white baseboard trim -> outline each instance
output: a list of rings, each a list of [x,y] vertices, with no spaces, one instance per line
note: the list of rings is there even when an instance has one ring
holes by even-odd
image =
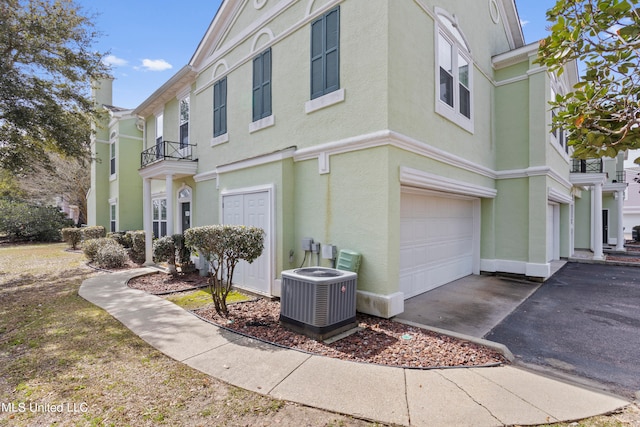
[[[522,261],[505,260],[495,259],[481,259],[480,268],[481,271],[493,273],[506,273],[523,275],[529,277],[539,277],[546,278],[550,276],[551,268],[550,263],[529,263]]]

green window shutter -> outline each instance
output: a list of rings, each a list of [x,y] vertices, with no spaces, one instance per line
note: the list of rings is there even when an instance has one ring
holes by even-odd
[[[226,77],[214,84],[214,102],[213,106],[214,124],[214,137],[227,133],[227,110],[226,106],[227,96],[227,82]]]
[[[339,7],[328,12],[312,23],[311,28],[311,99],[313,99],[336,90],[340,88],[339,76]]]
[[[272,112],[271,105],[271,49],[269,49],[254,59],[253,64],[253,121],[270,116]]]

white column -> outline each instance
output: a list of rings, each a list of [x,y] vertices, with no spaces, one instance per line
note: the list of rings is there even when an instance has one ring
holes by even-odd
[[[152,246],[153,238],[152,215],[151,185],[151,179],[145,178],[143,181],[143,226],[145,233],[145,265],[153,265]]]
[[[171,235],[175,233],[174,224],[174,202],[175,204],[174,196],[173,179],[173,175],[166,175],[166,180],[167,212],[167,234]]]
[[[600,260],[604,259],[603,252],[603,243],[602,220],[602,195],[603,183],[598,183],[594,185],[594,194],[593,192],[594,202],[593,221],[594,227],[593,231],[594,241],[594,253],[593,260]]]
[[[625,251],[624,242],[625,244],[624,231],[623,211],[624,207],[624,191],[616,191],[617,211],[617,225],[618,223],[617,232],[617,238],[616,251]]]

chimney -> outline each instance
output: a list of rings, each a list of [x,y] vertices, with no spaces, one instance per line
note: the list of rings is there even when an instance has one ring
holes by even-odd
[[[114,78],[109,76],[98,80],[94,80],[91,85],[92,91],[92,98],[97,106],[108,105],[112,105],[113,101],[112,92],[112,87]]]

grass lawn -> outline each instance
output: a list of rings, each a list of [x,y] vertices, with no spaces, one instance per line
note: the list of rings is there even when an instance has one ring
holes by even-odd
[[[85,266],[83,254],[66,252],[63,244],[41,245],[0,245],[0,426],[210,426],[365,426],[374,424],[269,398],[228,385],[173,360],[148,345],[105,312],[78,296],[78,289],[83,280],[97,273]],[[574,425],[589,427],[639,425],[640,416],[635,405],[620,414],[590,419]],[[201,304],[192,298],[180,304]],[[210,298],[205,292],[197,297]]]
[[[225,426],[300,426],[303,419],[306,426],[364,426],[368,423],[331,413],[276,400],[230,386],[169,358],[148,345],[105,312],[78,296],[78,289],[83,280],[97,273],[85,266],[83,254],[66,252],[63,244],[37,245],[0,245],[0,426],[153,426],[157,425],[178,426],[220,425]]]

